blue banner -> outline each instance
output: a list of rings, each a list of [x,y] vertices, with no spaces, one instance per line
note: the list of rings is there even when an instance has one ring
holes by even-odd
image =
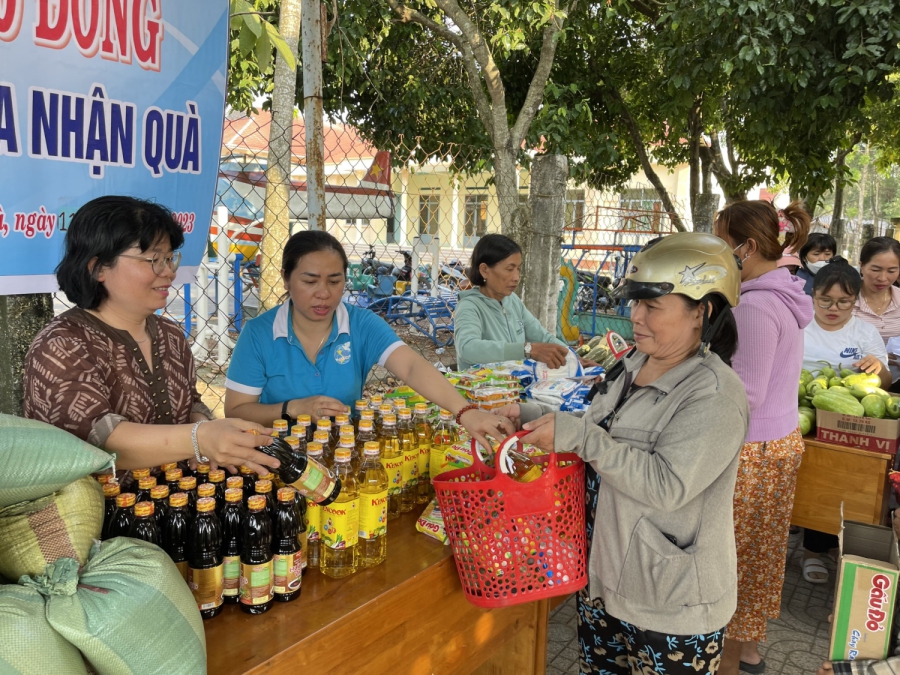
[[[57,291],[53,272],[61,256],[66,226],[83,203],[101,195],[122,194],[150,199],[172,209],[185,232],[184,263],[178,279],[186,281],[205,253],[214,200],[224,117],[229,19],[228,0],[0,0],[0,295]]]

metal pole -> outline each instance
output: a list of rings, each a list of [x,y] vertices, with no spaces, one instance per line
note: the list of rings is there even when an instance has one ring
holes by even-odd
[[[301,30],[304,91],[304,116],[306,139],[306,169],[308,212],[308,221],[310,229],[325,230],[325,212],[324,141],[322,89],[322,24],[320,0],[303,0],[301,11]]]

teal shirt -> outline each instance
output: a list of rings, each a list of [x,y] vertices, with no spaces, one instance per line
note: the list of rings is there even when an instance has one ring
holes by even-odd
[[[478,289],[461,292],[454,316],[455,339],[458,367],[461,371],[476,364],[524,359],[524,346],[526,342],[540,342],[567,345],[545,329],[527,309],[516,294],[509,295],[501,302],[483,295]]]

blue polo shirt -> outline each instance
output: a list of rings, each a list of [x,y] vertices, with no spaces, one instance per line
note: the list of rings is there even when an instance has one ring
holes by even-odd
[[[337,307],[331,333],[317,355],[316,362],[312,364],[294,332],[290,315],[292,302],[288,301],[246,323],[237,341],[227,373],[226,387],[238,392],[258,396],[261,404],[281,403],[288,400],[319,395],[332,397],[351,407],[360,398],[369,372],[374,364],[384,365],[390,354],[404,344],[381,317],[370,311],[342,303]]]

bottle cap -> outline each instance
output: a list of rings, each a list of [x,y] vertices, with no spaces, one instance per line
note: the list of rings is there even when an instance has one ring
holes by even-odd
[[[150,468],[141,468],[139,469],[135,469],[131,471],[132,476],[135,480],[139,480],[140,478],[150,476]]]
[[[345,424],[340,426],[340,435],[344,435],[349,434],[353,435],[355,433],[355,429],[352,424]]]
[[[165,473],[166,472],[172,469],[178,468],[177,467],[177,463],[165,463],[167,464],[162,464],[160,467],[161,472]]]
[[[273,421],[272,428],[277,431],[287,431],[288,427],[287,421],[283,419],[278,419]]]
[[[329,440],[329,436],[328,432],[324,431],[316,431],[314,434],[314,441],[320,443],[327,444]]]
[[[331,430],[331,420],[327,418],[320,418],[317,423],[317,429]]]
[[[203,483],[197,487],[197,491],[198,497],[214,497],[215,493],[215,486],[210,483]]]
[[[180,480],[183,475],[182,469],[177,468],[167,470],[165,474],[165,478],[167,482],[174,482]]]
[[[322,443],[315,441],[308,443],[307,452],[308,455],[314,457],[321,457],[323,454],[323,447]]]
[[[140,490],[148,490],[153,487],[157,484],[156,478],[152,476],[148,476],[139,479],[138,486]]]
[[[393,407],[397,410],[399,410],[407,407],[407,403],[405,399],[401,398],[396,398],[392,400]]]
[[[188,495],[182,492],[178,492],[169,496],[169,503],[170,507],[185,507],[188,503]]]
[[[280,488],[277,493],[277,497],[279,502],[293,502],[295,497],[294,496],[294,489],[286,487],[284,488]]]
[[[149,516],[153,515],[154,511],[154,504],[149,501],[142,501],[137,503],[134,508],[135,516],[141,517],[144,516]]]
[[[412,420],[412,411],[408,408],[402,408],[398,410],[399,418],[403,420]]]
[[[335,462],[350,462],[351,458],[351,450],[346,448],[337,448],[335,452],[334,458]]]
[[[113,474],[100,474],[95,476],[96,479],[100,484],[105,486],[107,484],[113,479]]]
[[[442,409],[440,411],[440,418],[444,420],[451,420],[454,418],[453,414],[449,411]]]
[[[104,497],[110,498],[119,495],[121,491],[121,486],[116,482],[109,482],[102,486]]]
[[[196,469],[197,473],[204,474],[208,474],[211,470],[211,466],[207,463],[198,464]]]
[[[215,508],[215,499],[211,497],[205,497],[198,499],[196,507],[198,512],[202,513],[205,512],[212,512]]]
[[[197,479],[192,476],[188,476],[180,479],[178,483],[179,490],[188,491],[195,490],[197,486]]]
[[[116,506],[119,508],[127,508],[133,506],[135,503],[136,495],[133,493],[120,493],[116,498]]]
[[[310,415],[306,414],[302,414],[297,416],[297,424],[306,426],[311,424],[311,419]]]
[[[251,475],[256,473],[250,468],[246,466],[242,465],[239,468],[239,472],[243,475]]]
[[[266,509],[266,500],[265,496],[261,495],[253,495],[248,499],[247,506],[250,511],[260,511]]]
[[[361,420],[374,421],[375,413],[372,409],[366,409],[361,412],[360,415]]]
[[[221,469],[210,471],[208,478],[209,482],[216,483],[224,482],[226,477],[225,475],[225,471]]]
[[[150,496],[152,500],[162,499],[166,499],[169,495],[169,490],[168,486],[164,485],[158,485],[151,488],[150,492]]]
[[[362,431],[371,432],[373,429],[373,424],[372,420],[365,419],[361,419],[359,425],[359,430]]]
[[[355,446],[355,440],[353,434],[341,434],[339,441],[339,445],[342,447],[351,447],[351,448]]]
[[[418,413],[427,413],[428,411],[428,404],[426,403],[416,403],[415,406],[415,411]]]
[[[339,427],[348,424],[349,420],[349,415],[345,414],[335,415],[335,422]]]
[[[360,412],[368,407],[369,403],[367,399],[360,399],[355,401],[355,407],[358,412]]]
[[[259,480],[266,480],[270,481],[274,483],[275,479],[275,475],[270,472],[266,472],[268,473],[259,474],[258,479]]]
[[[380,444],[376,441],[367,441],[364,445],[364,454],[367,456],[373,456],[377,457],[380,453]]]
[[[294,435],[289,435],[284,438],[284,441],[293,449],[299,449],[300,441],[298,437]]]
[[[243,478],[239,476],[229,476],[226,481],[226,488],[229,489],[235,489],[233,488],[242,489],[243,487]]]
[[[383,404],[379,406],[379,410],[382,416],[392,413],[395,409],[389,404]]]
[[[397,417],[395,413],[390,413],[383,416],[383,423],[387,425],[395,425],[397,421]]]
[[[255,482],[255,487],[256,493],[260,494],[264,494],[271,493],[272,489],[272,481],[268,480],[260,480]]]
[[[381,394],[374,394],[369,397],[370,402],[372,403],[376,403],[380,404],[384,399],[383,395]]]
[[[225,500],[230,503],[237,502],[241,502],[243,498],[243,490],[239,488],[230,488],[225,490]]]

